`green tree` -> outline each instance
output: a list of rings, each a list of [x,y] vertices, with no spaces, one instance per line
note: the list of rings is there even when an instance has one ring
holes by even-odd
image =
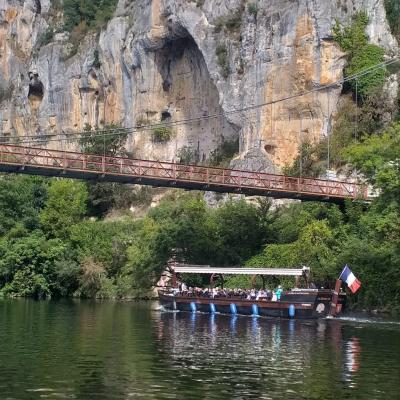
[[[280,268],[287,267],[291,268],[304,266],[311,267],[313,279],[319,286],[331,286],[338,272],[338,267],[335,254],[335,248],[338,244],[334,237],[333,231],[325,220],[313,220],[302,230],[299,238],[295,241],[290,243],[272,244],[267,244],[264,250],[259,254],[249,259],[246,264],[247,266],[258,267]]]
[[[89,154],[93,154],[104,155],[113,157],[120,156],[124,156],[127,154],[124,148],[128,134],[127,130],[115,124],[107,125],[101,129],[94,129],[89,125],[87,124],[81,137],[79,143],[83,152]]]
[[[222,206],[216,209],[212,214],[213,224],[218,245],[218,250],[215,256],[215,262],[221,266],[241,265],[253,254],[260,249],[266,238],[263,229],[263,225],[258,212],[256,206],[248,204],[245,200],[234,201],[230,200]]]
[[[151,218],[144,218],[141,222],[136,235],[132,238],[132,242],[127,251],[127,255],[128,259],[123,271],[125,276],[130,278],[130,285],[133,289],[135,296],[142,296],[147,294],[152,285],[156,283],[166,265],[169,255],[168,253],[159,253],[157,248],[154,244],[161,227]]]
[[[113,182],[87,182],[88,196],[88,210],[90,215],[102,217],[112,208],[129,208],[135,200],[135,195],[131,185],[126,185]],[[90,154],[96,154],[114,157],[119,156],[127,156],[125,145],[128,135],[127,131],[117,125],[109,125],[100,130],[92,130],[91,126],[87,125],[83,134],[79,142],[83,152]]]
[[[389,128],[381,135],[375,135],[366,137],[360,142],[348,147],[346,153],[348,160],[356,169],[364,174],[368,178],[370,182],[381,190],[385,197],[389,196],[391,200],[398,202],[400,197],[400,126],[399,123]]]
[[[75,181],[66,179],[60,179],[58,180],[52,180],[48,192],[48,199],[43,209],[40,214],[40,223],[43,230],[50,237],[54,237],[64,239],[68,239],[71,231],[71,227],[82,219],[86,212],[87,192],[85,184],[79,181]]]
[[[47,240],[41,231],[34,231],[29,235],[21,238],[9,240],[2,240],[0,243],[0,287],[3,286],[2,292],[6,294],[17,296],[47,297],[59,294],[60,290],[57,278],[56,263],[59,259],[65,258],[67,254],[68,246],[58,239]]]
[[[63,0],[63,11],[66,30],[70,31],[84,21],[90,28],[101,28],[112,16],[117,4],[117,0]]]
[[[352,23],[348,26],[344,27],[340,25],[339,21],[337,21],[333,29],[334,39],[339,45],[343,51],[348,52],[350,56],[354,56],[358,51],[368,44],[369,37],[366,33],[366,28],[368,24],[369,20],[368,15],[364,12],[359,12],[353,16]]]
[[[38,213],[43,207],[47,197],[46,184],[42,178],[17,175],[0,175],[0,236],[5,234],[19,223],[28,229],[34,229],[38,227],[39,222],[38,217]]]
[[[70,236],[70,242],[76,253],[77,260],[81,263],[85,260],[90,259],[94,262],[102,265],[108,277],[117,276],[120,272],[126,261],[126,251],[131,242],[132,237],[136,231],[136,222],[128,220],[108,221],[98,221],[84,220],[71,227]]]

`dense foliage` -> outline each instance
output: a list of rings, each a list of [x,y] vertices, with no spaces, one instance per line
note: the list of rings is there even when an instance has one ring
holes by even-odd
[[[349,264],[363,284],[361,291],[350,300],[360,307],[398,308],[400,304],[400,228],[398,164],[386,160],[399,153],[400,125],[388,131],[380,142],[371,140],[348,149],[355,162],[382,191],[382,195],[369,209],[359,204],[348,204],[343,213],[337,206],[317,203],[298,204],[272,209],[268,201],[263,200],[256,204],[231,199],[217,208],[208,208],[201,193],[171,192],[141,220],[127,216],[116,221],[88,218],[86,186],[78,181],[53,179],[49,181],[32,177],[4,176],[0,179],[0,195],[4,215],[14,215],[14,218],[2,218],[0,224],[2,235],[0,241],[0,288],[2,295],[45,297],[63,296],[110,297],[143,296],[158,279],[170,258],[191,263],[219,266],[239,265],[260,266],[312,266],[314,283],[327,287],[331,286],[345,263]],[[190,284],[208,284],[200,278],[187,277]],[[233,278],[227,283],[234,285],[247,284],[242,279]],[[25,188],[25,197],[21,200],[21,187]],[[294,282],[283,280],[283,285],[290,286]],[[392,153],[385,153],[386,146],[390,146]],[[272,286],[278,281],[269,281]]]
[[[347,27],[343,27],[337,22],[334,28],[334,40],[338,43],[342,50],[348,54],[349,60],[348,65],[345,70],[345,76],[351,76],[363,72],[376,65],[384,62],[384,51],[381,47],[369,43],[366,30],[369,20],[366,14],[362,12],[355,15],[353,19],[353,23]],[[372,71],[365,75],[359,77],[355,80],[350,81],[351,88],[356,91],[359,96],[363,99],[374,88],[382,86],[385,80],[386,72],[386,68],[381,68]]]
[[[117,0],[64,0],[62,4],[65,21],[65,27],[67,30],[71,30],[80,24],[84,24],[90,27],[100,27],[111,18],[117,4]]]
[[[129,208],[129,206],[136,202],[138,195],[145,193],[143,191],[139,193],[132,191],[132,187],[111,182],[98,182],[94,181],[87,184],[88,194],[88,211],[90,215],[99,216],[104,215],[114,207],[121,208]],[[107,156],[129,156],[124,147],[128,134],[127,130],[117,125],[108,125],[100,129],[94,129],[87,124],[82,135],[79,140],[79,144],[82,152],[89,154],[95,154]]]
[[[387,18],[393,34],[397,36],[398,37],[400,37],[400,2],[397,0],[385,0],[385,5]]]

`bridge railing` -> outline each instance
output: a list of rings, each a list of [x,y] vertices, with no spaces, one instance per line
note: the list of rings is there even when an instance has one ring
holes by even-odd
[[[239,192],[243,189],[250,189],[277,192],[299,193],[330,197],[367,199],[367,187],[353,183],[307,178],[292,177],[281,175],[213,167],[179,164],[166,162],[106,156],[20,146],[0,145],[0,162],[14,165],[77,171],[84,173],[93,173],[156,179],[164,181],[174,181],[203,184],[205,189],[209,186],[217,186],[233,188]]]

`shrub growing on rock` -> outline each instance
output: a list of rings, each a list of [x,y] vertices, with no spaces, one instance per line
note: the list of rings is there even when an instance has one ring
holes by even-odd
[[[384,62],[384,49],[376,45],[368,43],[369,38],[365,31],[369,21],[368,16],[362,12],[357,14],[353,17],[353,21],[351,25],[347,27],[343,27],[337,22],[333,29],[334,39],[339,45],[342,50],[348,53],[349,61],[345,71],[345,76],[351,76],[366,70],[371,67]],[[378,87],[384,86],[386,72],[386,68],[384,67],[372,71],[356,79],[351,80],[349,84],[353,91],[356,91],[360,98],[364,99],[369,92]]]
[[[223,77],[226,78],[228,77],[230,72],[228,56],[228,52],[227,48],[225,44],[219,44],[216,49],[217,60],[218,64],[221,68],[221,72]]]
[[[157,125],[153,130],[152,141],[158,143],[164,143],[168,141],[172,138],[173,134],[173,131],[168,127],[164,125]]]

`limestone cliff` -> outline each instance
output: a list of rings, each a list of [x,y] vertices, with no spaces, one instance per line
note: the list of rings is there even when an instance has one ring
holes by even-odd
[[[126,147],[138,157],[174,160],[182,147],[189,146],[200,160],[206,159],[222,142],[239,139],[239,156],[245,161],[249,155],[264,159],[259,168],[270,170],[283,165],[296,157],[300,140],[317,140],[330,132],[332,117],[336,110],[341,91],[340,85],[290,100],[259,108],[237,111],[254,105],[273,101],[341,80],[345,57],[331,38],[335,18],[345,24],[358,10],[365,10],[371,19],[368,30],[371,41],[385,48],[389,57],[398,52],[397,43],[390,33],[382,0],[269,0],[249,2],[242,0],[120,0],[113,18],[99,34],[88,34],[78,47],[76,54],[72,51],[68,32],[58,32],[47,45],[42,41],[48,27],[61,23],[62,17],[49,0],[0,0],[0,136],[35,136],[39,139],[50,133],[58,134],[82,131],[85,125],[98,126],[115,123],[130,127],[161,122],[187,121],[173,125],[173,138],[163,143],[154,142],[151,130],[133,130]],[[75,146],[48,141],[48,147]]]

